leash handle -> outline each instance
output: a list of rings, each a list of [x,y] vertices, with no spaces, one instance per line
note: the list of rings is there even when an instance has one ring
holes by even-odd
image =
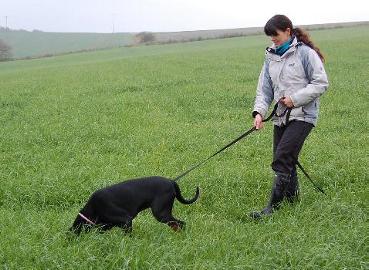
[[[262,122],[266,122],[270,120],[271,120],[271,119],[275,114],[276,116],[276,112],[278,107],[278,101],[274,106],[272,111],[268,117],[266,119],[262,120]],[[283,116],[285,114],[286,110],[285,111],[279,116]]]

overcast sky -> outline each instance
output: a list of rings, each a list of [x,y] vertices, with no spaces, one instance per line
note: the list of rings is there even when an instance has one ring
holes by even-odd
[[[294,24],[309,24],[356,21],[369,21],[369,0],[351,0],[347,1],[331,0],[306,0],[302,1],[290,0],[225,0],[221,1],[215,0],[0,0],[0,25],[5,27],[7,15],[7,26],[13,29],[23,29],[30,30],[37,29],[50,32],[105,32],[178,31],[209,29],[242,28],[246,27],[263,26],[270,17],[276,14],[284,14],[290,17]]]

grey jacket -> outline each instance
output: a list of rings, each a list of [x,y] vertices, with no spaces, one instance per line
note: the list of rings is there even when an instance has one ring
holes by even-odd
[[[319,108],[319,96],[323,94],[328,88],[328,79],[322,62],[317,53],[312,49],[295,38],[287,52],[280,56],[273,52],[273,47],[267,48],[265,60],[262,70],[259,77],[253,113],[254,117],[258,112],[265,118],[269,107],[273,100],[276,102],[285,96],[290,96],[294,105],[288,120],[298,120],[307,122],[316,125]],[[274,124],[280,126],[286,123],[286,114],[282,117],[273,117]],[[280,102],[277,111],[278,115],[282,114],[286,108]]]

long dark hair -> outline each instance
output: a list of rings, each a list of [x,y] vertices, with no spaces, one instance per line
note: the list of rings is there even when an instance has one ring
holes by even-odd
[[[291,35],[292,35],[296,36],[297,40],[302,42],[317,52],[318,55],[322,61],[323,63],[325,60],[325,58],[318,47],[314,45],[314,44],[310,38],[309,34],[304,30],[298,27],[297,28],[293,28],[293,26],[292,22],[287,16],[283,15],[276,15],[269,19],[268,21],[264,27],[264,31],[267,36],[273,36],[277,35],[277,30],[284,31],[288,28],[291,30]]]

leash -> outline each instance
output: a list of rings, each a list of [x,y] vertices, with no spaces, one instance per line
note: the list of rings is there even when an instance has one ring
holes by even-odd
[[[256,130],[256,129],[257,128],[253,127],[247,131],[231,142],[210,156],[206,159],[200,162],[193,166],[183,173],[175,178],[174,181],[178,181],[178,180],[197,168],[204,164],[212,158],[220,153],[229,147],[237,142],[250,134]],[[276,113],[278,105],[278,103],[276,103],[271,113],[267,118],[262,121],[265,122],[266,122],[270,120]],[[282,116],[286,113],[287,109],[280,115],[281,116]]]
[[[252,128],[248,130],[237,138],[232,141],[228,144],[204,160],[194,165],[184,172],[172,180],[177,181],[192,171],[196,169],[202,165],[206,163],[215,156],[222,152],[228,148],[242,139],[249,135],[256,130],[256,127],[252,127]],[[283,113],[279,115],[277,114],[278,102],[274,105],[274,108],[270,114],[266,119],[262,120],[262,122],[266,122],[270,120],[274,115],[278,117],[282,117],[286,114],[286,123],[288,123],[292,108],[286,108]],[[326,194],[322,188],[315,183],[307,173],[298,160],[296,160],[296,164],[317,190],[326,195]]]
[[[199,167],[204,164],[212,158],[226,149],[240,140],[245,137],[252,133],[252,132],[256,130],[256,128],[254,127],[249,130],[230,143],[225,146],[221,149],[206,159],[200,162],[193,166],[189,169],[180,175],[175,178],[174,181],[178,181],[178,180],[186,175],[195,169]]]
[[[298,160],[296,160],[296,164],[299,168],[304,174],[312,184],[313,185],[315,189],[319,191],[325,195],[327,195],[324,190],[311,179],[311,178],[302,166]]]

